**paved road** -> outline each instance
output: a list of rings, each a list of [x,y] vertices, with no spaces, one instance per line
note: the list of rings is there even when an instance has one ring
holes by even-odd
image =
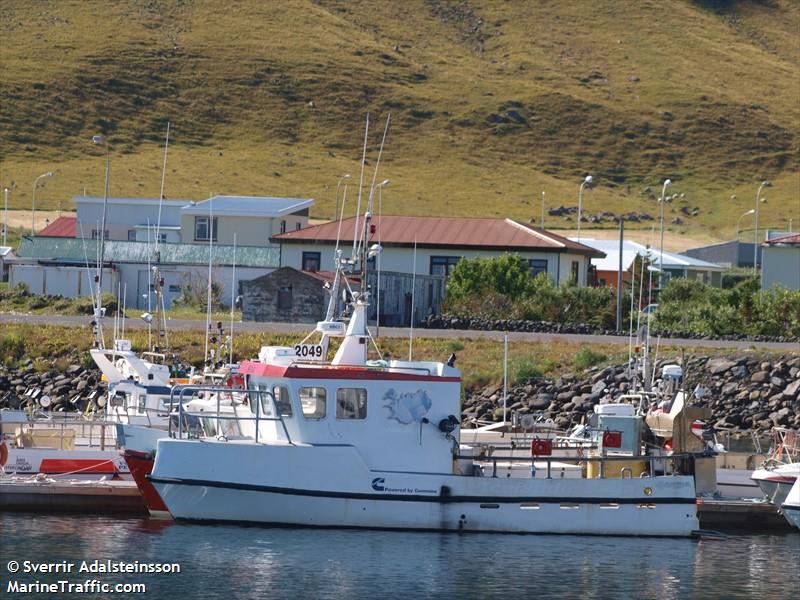
[[[670,338],[661,340],[662,345],[673,347],[694,347],[740,349],[755,348],[765,350],[800,352],[800,344],[795,343],[705,340]],[[510,332],[509,341],[542,342],[551,342],[556,341],[595,344],[611,344],[628,345],[628,336],[619,336]],[[92,318],[85,316],[33,315],[2,313],[0,317],[0,323],[27,323],[62,326],[87,326]],[[482,338],[497,340],[503,340],[503,332],[493,331],[437,329],[415,329],[415,336],[431,338],[461,339]],[[312,324],[237,322],[235,326],[236,331],[275,333],[294,333],[309,332]],[[168,321],[168,327],[173,330],[203,330],[206,322],[202,320],[173,319]],[[379,330],[382,337],[408,337],[409,333],[408,328],[395,328],[383,327]],[[127,319],[125,328],[145,328],[147,324],[137,319]],[[107,325],[111,327],[111,319],[106,319]]]

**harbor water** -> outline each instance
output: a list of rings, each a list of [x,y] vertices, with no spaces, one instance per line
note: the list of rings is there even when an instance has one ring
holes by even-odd
[[[350,599],[399,598],[483,599],[500,598],[768,598],[783,599],[800,597],[800,534],[708,536],[698,540],[678,539],[431,533],[276,528],[189,524],[147,519],[85,516],[48,516],[19,513],[0,513],[0,598],[109,597],[101,593],[46,593],[21,589],[18,584],[65,582],[145,583],[143,598],[281,598],[335,598]],[[107,563],[177,563],[180,573],[102,573]],[[34,563],[72,564],[71,573],[24,573]],[[80,571],[85,560],[89,570]]]

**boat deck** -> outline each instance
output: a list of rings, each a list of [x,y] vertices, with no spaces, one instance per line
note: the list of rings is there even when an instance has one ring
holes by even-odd
[[[700,524],[703,529],[756,533],[766,531],[790,531],[791,528],[784,516],[780,514],[775,506],[767,501],[727,498],[699,498],[697,507]]]
[[[15,478],[0,479],[0,510],[9,510],[54,513],[62,512],[92,514],[146,514],[145,506],[134,481],[35,481],[13,477]]]

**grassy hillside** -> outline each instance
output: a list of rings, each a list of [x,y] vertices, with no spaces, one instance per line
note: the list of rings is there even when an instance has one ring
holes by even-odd
[[[786,227],[790,217],[800,226],[800,166],[798,162],[800,66],[800,4],[792,0],[680,0],[569,2],[407,0],[403,1],[119,0],[6,0],[0,13],[1,58],[0,103],[0,184],[18,183],[9,196],[12,207],[29,208],[33,179],[48,169],[57,173],[36,192],[39,206],[53,208],[76,193],[102,193],[103,153],[90,142],[93,133],[106,133],[112,145],[111,194],[155,197],[159,191],[164,131],[168,120],[173,128],[165,195],[198,199],[213,193],[300,195],[318,200],[312,216],[332,216],[336,181],[346,171],[357,177],[365,113],[371,113],[371,165],[389,112],[392,122],[380,177],[393,180],[384,196],[386,213],[539,217],[542,190],[548,207],[577,204],[578,183],[589,172],[600,184],[584,197],[586,212],[659,212],[655,197],[665,176],[675,181],[669,192],[683,195],[666,207],[669,220],[680,215],[683,225],[669,225],[674,232],[723,237],[732,234],[738,216],[753,206],[758,181],[769,177],[775,184],[761,208],[760,227]],[[571,221],[548,216],[547,225],[569,227]],[[742,229],[752,227],[751,217],[743,218]],[[678,212],[699,208],[697,217]]]

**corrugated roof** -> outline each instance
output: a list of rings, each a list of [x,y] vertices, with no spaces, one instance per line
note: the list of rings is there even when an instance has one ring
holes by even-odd
[[[370,238],[374,240],[380,239],[382,245],[413,246],[415,242],[422,247],[447,247],[516,250],[542,250],[554,252],[576,252],[600,257],[603,253],[585,245],[577,243],[540,228],[536,228],[507,219],[434,217],[396,216],[385,215],[371,219],[377,230]],[[339,221],[330,222],[275,236],[273,239],[282,243],[335,243],[339,229]],[[341,221],[341,241],[352,243],[356,221],[355,217]],[[364,220],[359,219],[359,230]]]
[[[771,246],[790,245],[788,246],[800,245],[800,234],[790,234],[787,235],[771,239],[763,243],[767,246]]]
[[[76,234],[77,222],[77,217],[60,216],[37,233],[38,236],[55,237],[63,237],[74,238]]]
[[[246,196],[214,196],[206,200],[190,204],[181,208],[181,214],[200,215],[206,215],[210,212],[215,215],[236,216],[278,217],[293,213],[311,207],[314,203],[313,199]]]
[[[593,259],[592,263],[598,270],[609,271],[617,271],[619,267],[619,240],[600,240],[581,238],[582,243],[602,251],[607,255],[604,259]],[[686,255],[673,253],[665,250],[663,253],[665,269],[685,268],[720,271],[726,269],[723,266],[691,257]],[[623,269],[627,270],[635,259],[636,255],[647,256],[648,252],[648,247],[633,241],[624,240],[623,245]],[[660,263],[661,255],[660,249],[650,247],[649,252],[652,263],[655,267]]]
[[[18,254],[20,258],[57,261],[83,264],[88,260],[91,265],[97,260],[97,241],[77,238],[47,238],[26,236],[21,239]],[[108,262],[147,264],[148,259],[153,260],[154,245],[143,242],[114,241],[105,241],[104,260]],[[161,243],[161,264],[190,265],[207,265],[209,261],[209,246],[204,244]],[[235,251],[235,265],[243,267],[255,267],[278,268],[280,259],[280,251],[278,247],[264,247],[236,246]],[[234,265],[234,247],[229,245],[214,245],[212,252],[212,264],[222,266]]]

